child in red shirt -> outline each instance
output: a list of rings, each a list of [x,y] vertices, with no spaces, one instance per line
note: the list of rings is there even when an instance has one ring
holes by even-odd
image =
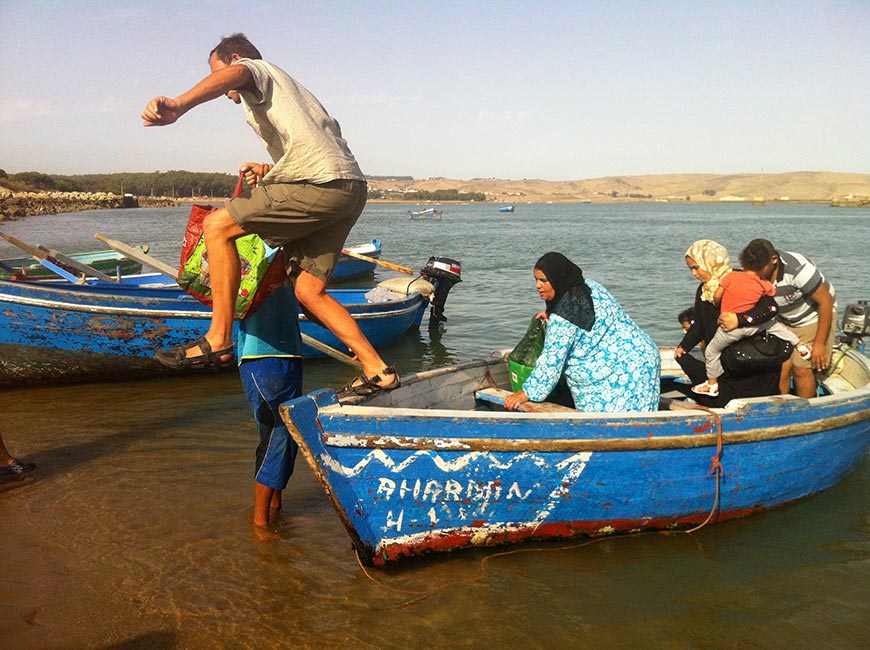
[[[705,349],[706,370],[708,379],[703,383],[691,388],[695,393],[714,397],[718,395],[718,378],[724,371],[720,360],[722,351],[729,345],[738,340],[765,330],[791,343],[796,347],[802,358],[809,358],[811,351],[808,345],[801,344],[797,335],[775,319],[759,325],[733,329],[727,332],[720,327]],[[745,265],[743,271],[733,270],[722,278],[714,296],[714,304],[720,307],[720,312],[742,313],[751,310],[763,295],[775,296],[775,287],[757,274],[760,269],[748,269],[741,256],[741,264]]]

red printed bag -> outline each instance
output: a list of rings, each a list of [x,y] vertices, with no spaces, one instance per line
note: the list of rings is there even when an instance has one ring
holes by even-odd
[[[284,256],[281,250],[270,257],[262,239],[256,233],[238,238],[235,242],[241,265],[241,281],[235,308],[236,318],[243,318],[251,314],[276,290],[284,284],[286,278]],[[177,280],[179,285],[203,303],[211,307],[212,303],[208,258],[203,235],[203,222],[206,216],[219,208],[209,205],[193,205],[182,245],[180,266]],[[240,196],[242,189],[242,176],[241,174],[233,196]]]

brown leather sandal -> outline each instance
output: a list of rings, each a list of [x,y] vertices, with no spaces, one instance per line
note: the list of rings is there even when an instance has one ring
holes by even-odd
[[[363,374],[357,377],[337,390],[336,395],[340,399],[356,396],[369,396],[377,393],[390,391],[400,387],[401,383],[398,373],[394,367],[388,366],[383,369],[380,373],[371,377],[367,377]],[[387,384],[378,383],[391,374],[395,377],[391,383]]]
[[[167,350],[160,350],[155,353],[155,358],[164,366],[175,369],[202,369],[211,367],[218,368],[229,366],[234,363],[233,346],[217,351],[212,351],[211,346],[205,337],[202,337],[192,343]],[[187,351],[198,347],[202,354],[188,357]],[[226,354],[230,354],[229,359],[222,359]]]

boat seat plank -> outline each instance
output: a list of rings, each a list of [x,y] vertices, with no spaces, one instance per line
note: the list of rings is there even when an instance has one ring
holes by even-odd
[[[532,402],[531,401],[521,404],[519,410],[526,412],[566,412],[577,413],[576,409],[549,402]],[[482,401],[504,406],[505,398],[512,394],[511,391],[491,387],[475,391],[475,398]]]
[[[62,253],[58,251],[41,245],[36,246],[47,255],[57,261],[64,267],[72,269],[84,274],[87,277],[93,277],[106,282],[118,282],[117,278],[108,275],[92,267]]]

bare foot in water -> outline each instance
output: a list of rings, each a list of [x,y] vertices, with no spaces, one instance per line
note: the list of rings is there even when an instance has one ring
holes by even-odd
[[[271,542],[280,541],[281,539],[276,530],[270,527],[254,525],[252,530],[256,540],[263,542]]]

